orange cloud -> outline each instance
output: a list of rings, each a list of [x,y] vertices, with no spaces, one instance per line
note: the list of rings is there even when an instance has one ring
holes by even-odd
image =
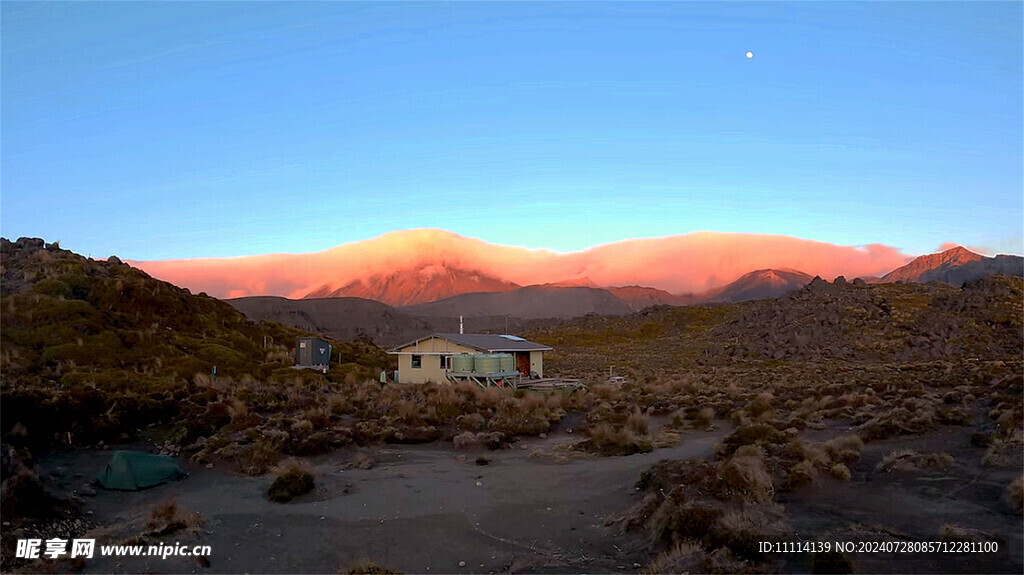
[[[277,254],[228,258],[131,262],[152,276],[217,297],[239,297],[245,295],[280,295],[297,299],[324,285],[336,288],[358,279],[405,269],[440,265],[477,271],[522,285],[550,283],[583,276],[602,286],[637,284],[663,289],[675,293],[694,293],[724,285],[751,271],[766,268],[789,268],[830,279],[840,275],[852,277],[884,274],[908,262],[912,258],[889,246],[874,244],[860,247],[842,246],[785,236],[756,234],[701,232],[661,238],[627,240],[568,254],[497,245],[434,228],[393,232],[373,239],[346,244],[321,252],[302,254]]]

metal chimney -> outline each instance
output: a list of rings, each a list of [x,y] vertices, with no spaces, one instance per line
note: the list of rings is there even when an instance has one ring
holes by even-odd
[[[463,334],[463,317],[461,314],[459,317],[460,324],[459,325],[459,333],[460,335]]]

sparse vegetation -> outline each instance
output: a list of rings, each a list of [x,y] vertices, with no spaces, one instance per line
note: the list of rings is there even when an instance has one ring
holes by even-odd
[[[1004,493],[1004,500],[1010,508],[1018,515],[1024,513],[1024,473],[1012,481],[1006,489]]]
[[[180,505],[175,497],[169,495],[156,504],[151,510],[148,519],[146,536],[160,536],[172,534],[186,529],[193,535],[199,534],[204,521],[198,513],[188,511]]]
[[[949,467],[955,464],[953,457],[946,453],[934,453],[920,454],[910,450],[901,450],[892,452],[885,456],[875,469],[876,472],[890,473],[896,471],[913,471]]]
[[[554,461],[649,452],[719,425],[736,427],[719,444],[711,461],[662,461],[640,476],[641,501],[611,522],[647,538],[656,549],[646,571],[767,571],[756,542],[786,539],[789,528],[781,502],[815,493],[807,484],[863,480],[879,452],[870,442],[918,435],[940,427],[980,423],[973,439],[987,466],[1017,466],[1024,437],[1022,329],[1024,282],[1019,278],[992,278],[959,288],[941,285],[816,286],[780,299],[682,308],[656,307],[628,317],[587,317],[561,322],[536,322],[526,337],[555,347],[546,370],[603,382],[611,363],[627,382],[568,392],[482,389],[474,385],[380,386],[376,376],[391,360],[367,342],[336,343],[339,357],[327,374],[293,370],[287,343],[300,332],[274,324],[252,324],[221,302],[169,286],[118,262],[92,262],[55,248],[17,246],[4,240],[0,363],[5,443],[21,446],[159,439],[195,462],[232,462],[243,472],[258,475],[278,466],[267,497],[286,502],[315,488],[311,467],[289,457],[311,456],[353,443],[361,449],[347,464],[352,469],[371,469],[376,444],[444,442],[464,461],[483,465],[493,461],[480,453],[573,427],[573,440],[534,454]],[[4,512],[45,505],[47,494],[29,466],[4,473]],[[948,468],[956,463],[949,454],[895,450],[878,462],[874,475]],[[188,513],[173,501],[153,508],[151,529],[193,529]],[[853,566],[843,554],[818,554],[812,559],[814,572],[848,572]],[[1022,475],[1007,487],[1003,498],[1015,513],[1022,511]],[[938,535],[949,540],[986,535],[950,524]],[[883,536],[865,527],[852,535],[863,538]],[[391,572],[371,562],[359,572]],[[265,334],[276,343],[263,347]]]
[[[275,479],[268,489],[267,496],[271,501],[285,503],[314,489],[315,483],[312,469],[307,463],[294,459],[290,459],[276,468]]]
[[[965,527],[951,523],[946,523],[939,529],[938,539],[942,541],[955,542],[965,542],[976,543],[994,540],[993,536],[976,529]]]
[[[343,569],[338,573],[349,575],[402,575],[402,572],[385,567],[369,559],[364,559],[347,569]]]

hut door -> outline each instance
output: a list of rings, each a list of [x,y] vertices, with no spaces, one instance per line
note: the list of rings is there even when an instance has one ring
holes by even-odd
[[[516,353],[517,370],[519,371],[521,375],[529,377],[530,371],[530,357],[528,352],[524,353]]]

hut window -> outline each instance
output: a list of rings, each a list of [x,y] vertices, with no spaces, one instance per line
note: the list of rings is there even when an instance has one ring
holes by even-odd
[[[439,355],[439,365],[441,369],[451,369],[451,356]]]
[[[422,359],[422,355],[413,355],[411,356],[412,368],[421,368]]]

